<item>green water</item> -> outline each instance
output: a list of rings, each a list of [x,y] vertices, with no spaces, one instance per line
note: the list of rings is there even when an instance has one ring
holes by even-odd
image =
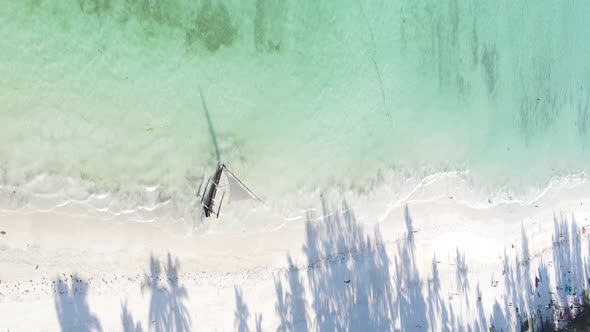
[[[0,164],[1,201],[5,209],[39,204],[48,209],[66,199],[87,200],[92,194],[108,192],[117,197],[97,207],[123,210],[165,201],[174,203],[170,211],[187,205],[202,177],[210,175],[217,160],[198,89],[202,89],[223,162],[272,203],[285,195],[338,186],[362,190],[386,179],[420,178],[439,172],[468,171],[465,179],[474,189],[525,191],[524,187],[544,187],[553,176],[585,173],[589,170],[590,86],[590,45],[588,41],[590,1],[486,1],[424,0],[414,1],[346,0],[338,1],[236,0],[27,0],[7,2],[0,7]],[[155,191],[144,187],[159,186]]]

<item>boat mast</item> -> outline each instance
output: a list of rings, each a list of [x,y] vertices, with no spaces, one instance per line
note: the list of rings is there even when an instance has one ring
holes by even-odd
[[[207,195],[206,203],[204,204],[204,208],[206,217],[210,216],[211,212],[215,213],[213,209],[213,206],[219,183],[221,179],[222,172],[225,167],[222,163],[221,165],[217,170],[214,176],[211,180],[212,184],[209,189],[209,191]]]

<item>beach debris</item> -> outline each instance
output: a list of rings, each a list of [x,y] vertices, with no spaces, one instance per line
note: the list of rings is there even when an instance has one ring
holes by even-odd
[[[39,266],[40,265],[36,265],[35,270],[38,270]]]
[[[7,233],[4,231],[0,231],[0,234],[4,235]]]

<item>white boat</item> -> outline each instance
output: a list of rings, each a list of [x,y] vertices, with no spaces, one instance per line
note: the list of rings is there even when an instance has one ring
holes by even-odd
[[[214,175],[215,176],[209,178],[201,196],[201,201],[206,217],[210,217],[212,214],[219,217],[221,207],[226,195],[226,190],[230,196],[226,200],[230,202],[251,199],[264,202],[247,187],[223,164],[221,164]],[[216,203],[216,197],[221,191],[221,198],[219,199],[219,203]],[[227,179],[227,183],[223,181]]]

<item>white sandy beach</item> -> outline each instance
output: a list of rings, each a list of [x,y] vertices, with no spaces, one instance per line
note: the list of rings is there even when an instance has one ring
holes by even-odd
[[[538,325],[541,317],[554,317],[556,308],[581,301],[589,277],[588,236],[583,231],[590,213],[589,186],[579,185],[547,194],[531,204],[503,203],[484,208],[473,208],[448,197],[429,202],[407,202],[396,207],[379,223],[360,222],[363,212],[336,199],[318,198],[318,209],[307,214],[305,225],[255,233],[244,231],[188,234],[185,229],[146,223],[109,222],[50,214],[4,214],[0,220],[0,278],[0,331],[255,331],[285,330],[292,331],[372,330],[431,331],[486,330],[493,326],[499,331],[518,330],[520,322],[531,316]]]

